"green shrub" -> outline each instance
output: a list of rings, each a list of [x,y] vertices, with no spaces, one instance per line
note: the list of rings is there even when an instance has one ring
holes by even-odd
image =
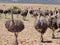
[[[10,7],[10,9],[14,10],[18,10],[16,9],[21,10],[21,8],[14,6],[12,7]]]

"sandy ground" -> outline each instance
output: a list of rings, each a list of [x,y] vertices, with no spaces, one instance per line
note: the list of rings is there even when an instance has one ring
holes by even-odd
[[[47,6],[47,9],[54,9],[54,7],[60,8],[60,5],[56,5],[46,4],[24,4],[14,3],[16,4],[12,3],[0,3],[0,9],[3,8],[1,9],[6,9],[12,7],[12,6],[16,6],[22,8],[26,8],[26,7],[30,8],[34,7],[32,8],[39,8],[46,9]]]
[[[19,18],[16,18],[16,15],[14,15],[14,18],[17,19],[19,19],[23,21],[24,23],[25,27],[25,28],[22,32],[18,33],[18,39],[19,45],[60,45],[60,37],[59,39],[60,35],[59,36],[60,33],[56,31],[58,31],[57,29],[55,32],[55,36],[59,38],[55,39],[52,39],[52,30],[48,28],[45,34],[44,35],[44,41],[47,41],[45,43],[41,43],[40,40],[41,40],[40,37],[40,33],[35,30],[34,25],[34,21],[35,19],[31,17],[31,15],[29,13],[27,17],[28,21],[24,21],[22,19],[22,17],[20,15]],[[1,18],[0,16],[0,45],[14,45],[15,38],[14,33],[10,32],[7,32],[9,31],[5,28],[5,24],[6,20],[10,19],[10,16],[11,15],[7,14],[8,19],[6,19],[5,20],[4,15],[3,13]],[[36,7],[34,8],[42,7],[43,8],[47,6],[49,9],[53,9],[54,7],[58,7],[59,9],[60,6],[58,5],[51,5],[37,4],[30,4],[32,5],[28,4],[29,5],[25,4],[7,4],[1,3],[3,4],[0,4],[1,5],[0,8],[1,8],[5,9],[6,7],[6,9],[14,5],[15,7],[15,5],[19,7],[25,7],[23,6],[27,7],[25,6],[32,7]],[[50,41],[52,42],[49,42]]]

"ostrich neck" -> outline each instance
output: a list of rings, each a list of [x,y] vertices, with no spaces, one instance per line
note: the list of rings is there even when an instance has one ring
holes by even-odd
[[[49,13],[49,18],[51,18],[51,15]]]
[[[38,16],[37,15],[35,22],[37,20],[39,23],[40,17],[39,13]]]
[[[41,19],[40,18],[40,16],[37,16],[37,20]]]
[[[14,23],[13,13],[11,11],[12,16],[11,14],[12,21],[13,25]]]

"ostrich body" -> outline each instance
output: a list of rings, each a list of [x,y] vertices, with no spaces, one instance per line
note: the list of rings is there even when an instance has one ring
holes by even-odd
[[[11,20],[7,20],[5,24],[5,26],[9,32],[14,32],[16,39],[16,40],[14,45],[18,45],[17,36],[18,36],[18,32],[20,32],[24,29],[24,25],[22,21],[20,20],[14,20],[13,18],[13,14],[11,15],[12,19]]]
[[[13,20],[9,20],[5,22],[7,23],[5,24],[7,29],[9,30],[7,31],[14,32],[19,32],[23,30],[24,28],[23,22],[19,20],[14,20],[14,22],[11,21]]]
[[[49,15],[49,10],[45,10],[45,16]]]
[[[17,14],[17,18],[20,16],[18,14],[22,13],[21,12],[20,10],[13,10],[13,14]]]
[[[23,15],[23,20],[26,20],[26,17],[28,13],[28,11],[29,10],[25,9],[21,12],[22,17]]]
[[[53,11],[51,9],[49,12],[51,16],[53,15]]]
[[[32,15],[34,11],[33,9],[32,9],[28,12]]]
[[[0,18],[1,16],[1,15],[3,12],[2,8],[1,10],[0,8]]]
[[[48,27],[47,20],[44,18],[46,17],[40,16],[39,13],[35,21],[34,26],[36,30],[40,33],[41,33],[41,42],[43,42],[43,35],[46,31]]]
[[[55,38],[54,31],[55,33],[55,29],[56,31],[59,27],[60,29],[60,16],[57,14],[59,13],[57,9],[55,7],[54,13],[53,11],[53,16],[51,17],[50,15],[49,24],[49,28],[52,29],[53,34],[52,32],[52,38]]]
[[[7,18],[6,15],[6,14],[10,14],[11,12],[11,10],[9,8],[8,10],[4,10],[3,12],[5,15],[5,20]]]
[[[42,10],[38,9],[39,10],[34,10],[33,15],[34,17],[38,16],[38,12],[39,14],[39,15],[43,16],[42,12],[43,14]]]

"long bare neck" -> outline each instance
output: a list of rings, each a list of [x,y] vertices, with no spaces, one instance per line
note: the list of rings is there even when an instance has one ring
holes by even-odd
[[[40,19],[40,14],[38,12],[38,16],[36,18],[37,21],[41,20]]]
[[[56,14],[54,15],[58,15],[56,13],[56,8],[54,13]]]
[[[11,10],[11,14],[12,22],[14,24],[13,12]]]

